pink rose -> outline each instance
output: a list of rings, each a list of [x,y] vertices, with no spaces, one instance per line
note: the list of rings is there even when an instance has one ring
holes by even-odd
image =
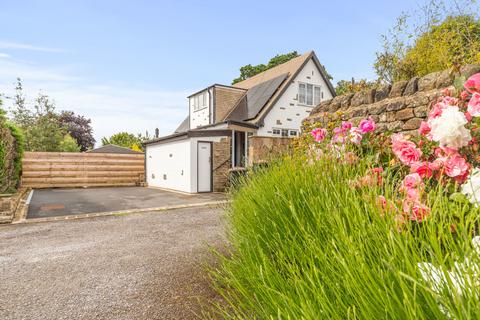
[[[327,130],[323,128],[315,128],[309,133],[315,138],[313,139],[317,142],[320,142],[324,140],[327,134]]]
[[[421,134],[425,136],[431,131],[431,126],[427,123],[429,122],[422,121],[420,125],[419,132]]]
[[[375,123],[372,118],[367,118],[369,119],[364,119],[360,121],[359,128],[361,132],[362,133],[364,134],[375,130],[376,127]]]
[[[352,128],[352,123],[348,121],[343,121],[341,127],[344,132],[345,132]]]
[[[465,90],[461,92],[460,96],[462,100],[466,100],[467,99],[469,95],[468,91]]]
[[[414,202],[419,201],[420,197],[420,193],[419,189],[413,188],[406,190],[406,196],[407,200]]]
[[[462,157],[458,155],[454,155],[454,156],[447,158],[446,162],[445,163],[445,171],[446,175],[453,178],[459,176],[464,176],[466,172],[467,173],[469,169],[469,165],[468,164],[463,157]]]
[[[446,105],[444,103],[440,102],[437,102],[432,108],[428,116],[429,120],[434,119],[440,116],[445,108],[446,108]]]
[[[423,182],[421,176],[417,173],[413,173],[406,175],[402,183],[402,185],[401,190],[406,191],[410,190],[408,189],[413,189],[419,187],[423,185]]]
[[[427,206],[417,202],[412,205],[411,209],[410,220],[414,221],[421,222],[427,217],[430,215],[430,208]]]
[[[480,93],[475,93],[469,101],[467,110],[468,112],[471,116],[476,117],[480,116]]]
[[[350,130],[350,141],[355,144],[360,144],[363,138],[362,133],[360,129],[356,127],[352,127]]]
[[[420,163],[416,163],[411,166],[411,172],[413,173],[417,173],[419,174],[421,178],[429,178],[433,175],[433,171],[436,169],[436,165],[432,165],[431,163],[427,162],[418,162]]]
[[[409,166],[419,161],[422,155],[422,151],[416,147],[415,143],[404,139],[400,139],[396,134],[392,139],[392,149],[395,154],[400,160],[404,164]]]
[[[471,93],[480,93],[480,73],[478,73],[473,75],[465,82],[464,86],[467,91]]]

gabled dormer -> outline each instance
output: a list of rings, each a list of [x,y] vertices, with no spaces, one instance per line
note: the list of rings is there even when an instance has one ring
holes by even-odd
[[[189,119],[190,129],[193,129],[215,124],[224,121],[226,117],[237,104],[240,99],[244,96],[247,90],[219,84],[215,84],[207,88],[197,92],[188,97],[189,101]]]

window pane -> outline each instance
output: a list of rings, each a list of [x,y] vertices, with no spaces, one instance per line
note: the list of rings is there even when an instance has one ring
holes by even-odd
[[[318,105],[320,103],[321,99],[321,88],[317,86],[315,86],[314,89],[314,105]]]
[[[313,85],[309,84],[307,84],[307,88],[306,103],[308,105],[313,105]]]
[[[207,94],[205,93],[203,93],[203,106],[205,107],[207,104],[206,100],[207,98]]]
[[[284,137],[288,137],[288,130],[286,129],[282,129],[281,136]]]
[[[297,131],[295,130],[290,130],[290,136],[297,136]]]
[[[305,97],[306,93],[305,88],[305,84],[301,83],[299,85],[299,103],[304,104],[305,102]]]
[[[199,108],[199,98],[197,94],[195,97],[195,108],[193,109],[198,110]]]

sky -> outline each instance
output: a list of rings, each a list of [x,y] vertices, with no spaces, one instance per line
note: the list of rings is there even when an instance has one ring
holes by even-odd
[[[40,91],[55,100],[57,110],[71,110],[91,119],[97,144],[104,137],[122,131],[136,133],[153,132],[158,127],[162,135],[171,133],[188,113],[187,96],[214,83],[228,84],[239,75],[239,68],[246,64],[266,63],[273,56],[295,50],[301,53],[314,50],[321,62],[336,81],[353,77],[372,79],[376,77],[372,67],[376,51],[381,48],[380,35],[387,32],[401,12],[415,10],[422,4],[423,0],[341,1],[225,1],[69,0],[0,0],[0,88],[6,108],[10,106],[16,78],[22,79],[28,101],[33,101]]]

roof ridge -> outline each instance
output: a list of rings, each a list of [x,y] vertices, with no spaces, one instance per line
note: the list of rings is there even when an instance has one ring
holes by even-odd
[[[315,51],[311,50],[297,57],[296,57],[276,66],[272,68],[270,68],[255,75],[232,85],[232,86],[236,87],[240,85],[240,88],[242,88],[241,85],[263,77],[265,77],[266,74],[270,73],[274,73],[281,68],[285,68],[286,65],[290,65],[295,63],[299,61],[308,59],[314,52]],[[263,82],[271,79],[267,79],[259,82]],[[286,72],[290,73],[289,71]],[[295,72],[294,70],[293,73]]]

